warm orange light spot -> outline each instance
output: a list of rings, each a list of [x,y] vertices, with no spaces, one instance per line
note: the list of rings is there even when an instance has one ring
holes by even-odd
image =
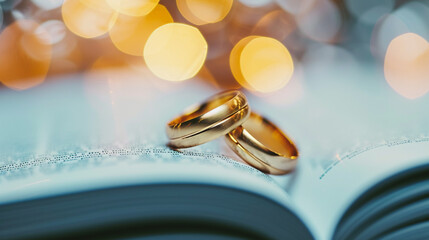
[[[390,86],[397,92],[403,96],[410,99],[414,99],[422,96],[429,91],[429,44],[425,39],[418,35],[413,33],[407,33],[399,36],[392,40],[387,49],[384,64],[384,69],[385,77]]]
[[[234,76],[241,85],[247,89],[262,92],[272,92],[280,89],[287,84],[293,74],[294,68],[292,57],[286,47],[280,42],[272,38],[256,36],[250,36],[243,39],[236,45],[231,53],[230,60],[230,65]]]
[[[200,31],[196,28],[189,25],[178,23],[169,23],[158,28],[151,34],[144,48],[144,58],[149,69],[157,76],[163,79],[171,81],[181,81],[191,78],[196,75],[201,68],[207,56],[207,43]]]
[[[141,16],[145,15],[149,13],[156,7],[159,2],[159,0],[107,0],[108,4],[115,10],[122,14],[132,16]]]
[[[116,20],[117,16],[117,12],[108,6],[106,0],[65,0],[62,7],[62,15],[64,22],[68,29],[75,34],[85,38],[92,38],[100,36],[108,32],[111,28]]]
[[[6,27],[0,35],[0,81],[5,85],[10,88],[18,90],[22,90],[30,88],[42,83],[44,81],[50,65],[52,50],[49,42],[50,37],[47,31],[40,27],[36,22],[29,20],[19,20]]]
[[[142,56],[145,43],[152,32],[157,28],[165,24],[173,22],[173,19],[166,8],[159,4],[156,8],[147,15],[139,17],[132,17],[125,15],[119,15],[117,20],[115,24],[109,33],[112,41],[119,50],[125,53],[132,55],[138,56]]]
[[[197,25],[201,25],[218,22],[224,19],[231,9],[234,0],[176,0],[178,8],[180,12],[186,19],[192,23]]]
[[[244,87],[250,90],[254,90],[245,80],[241,70],[240,63],[241,55],[244,48],[250,41],[258,37],[256,36],[251,36],[244,38],[237,43],[232,50],[230,56],[230,67],[234,77],[239,84]]]

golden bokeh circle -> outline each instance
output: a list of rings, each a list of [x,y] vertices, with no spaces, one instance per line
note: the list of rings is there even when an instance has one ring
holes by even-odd
[[[120,14],[113,27],[109,32],[110,37],[115,46],[121,51],[128,54],[138,56],[142,56],[144,47],[147,40],[152,32],[159,27],[165,24],[173,22],[173,18],[168,11],[163,5],[159,4],[149,14],[142,16],[138,17],[134,17]]]
[[[107,4],[106,0],[65,0],[61,8],[62,16],[64,23],[70,31],[79,36],[85,38],[94,38],[102,35],[108,32],[112,27],[116,20],[118,13]]]
[[[47,75],[51,63],[52,53],[52,47],[49,43],[50,36],[48,32],[33,20],[23,19],[17,21],[6,27],[0,35],[0,52],[2,53],[0,56],[0,81],[8,87],[17,90],[24,90],[43,83]]]
[[[176,0],[177,5],[178,9],[184,18],[190,22],[197,25],[201,25],[219,22],[225,18],[231,9],[233,4],[233,0]]]
[[[198,29],[190,25],[179,23],[169,23],[157,28],[150,36],[145,44],[143,57],[149,69],[157,76],[162,79],[172,81],[182,81],[194,77],[202,67],[206,58],[208,48],[206,40]]]
[[[280,89],[286,85],[292,77],[294,69],[294,65],[291,55],[285,46],[277,40],[272,38],[259,36],[249,36],[239,41],[234,47],[230,56],[230,65],[232,73],[238,82],[244,87],[252,91],[265,92],[272,92]]]
[[[143,16],[150,13],[157,5],[159,2],[159,0],[107,0],[108,5],[113,9],[122,14],[130,16]]]

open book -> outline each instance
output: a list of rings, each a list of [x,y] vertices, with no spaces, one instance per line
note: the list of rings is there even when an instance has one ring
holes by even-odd
[[[212,94],[213,90],[207,89],[197,81],[188,84],[156,91],[156,84],[145,83],[140,86],[140,79],[129,78],[126,84],[112,80],[97,83],[71,75],[71,79],[54,82],[40,88],[21,93],[4,90],[0,96],[1,113],[0,170],[0,239],[56,238],[60,239],[105,238],[134,239],[145,237],[156,239],[172,238],[199,239],[400,239],[412,237],[429,238],[429,203],[426,199],[429,191],[428,177],[429,167],[429,138],[424,136],[391,140],[368,138],[370,143],[359,147],[345,149],[340,143],[343,139],[334,142],[330,136],[317,144],[324,132],[306,132],[312,128],[305,125],[304,110],[291,107],[275,107],[255,97],[249,97],[254,110],[260,110],[293,137],[302,151],[297,170],[288,176],[268,176],[243,163],[226,148],[221,139],[198,147],[181,151],[170,150],[165,145],[164,124],[185,107]],[[321,117],[317,123],[329,124],[324,128],[332,126]],[[349,137],[354,130],[346,127]],[[399,124],[405,124],[407,120],[401,120]],[[333,150],[323,152],[324,147]],[[294,119],[286,115],[299,116]]]

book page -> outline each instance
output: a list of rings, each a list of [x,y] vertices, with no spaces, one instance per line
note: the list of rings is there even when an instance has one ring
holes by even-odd
[[[429,137],[419,137],[415,138],[405,138],[383,142],[354,150],[342,155],[338,155],[336,160],[308,187],[313,199],[317,199],[317,206],[311,204],[306,206],[307,210],[311,213],[317,223],[317,227],[325,238],[329,239],[342,215],[352,203],[355,200],[368,189],[379,182],[392,175],[407,169],[429,161]]]
[[[39,88],[32,89],[25,92],[19,92],[3,89],[0,98],[1,117],[0,131],[3,135],[0,139],[0,203],[4,203],[86,190],[131,184],[172,183],[186,183],[220,185],[252,192],[270,198],[284,206],[291,207],[289,197],[270,177],[243,163],[230,159],[223,154],[222,139],[194,148],[177,151],[166,148],[167,139],[165,129],[166,123],[189,106],[199,102],[215,93],[196,79],[176,87],[161,87],[151,82],[151,78],[141,79],[141,74],[132,75],[128,69],[119,76],[129,76],[124,83],[122,79],[115,79],[113,73],[106,79],[97,79],[98,75],[84,76],[71,76],[67,79],[58,79]],[[183,92],[192,92],[195,94],[183,94]]]
[[[270,197],[284,205],[290,204],[288,198],[272,179],[247,165],[237,162],[219,154],[201,151],[187,151],[179,152],[163,147],[148,147],[114,148],[102,148],[85,151],[81,149],[74,149],[73,153],[65,154],[43,155],[9,164],[0,167],[0,180],[3,186],[0,192],[0,202],[4,203],[61,194],[129,184],[189,183],[200,184],[219,185],[242,189]]]
[[[322,53],[327,58],[322,61],[297,63],[294,76],[285,88],[277,92],[263,95],[246,92],[252,109],[271,120],[294,140],[300,152],[298,167],[294,173],[284,176],[269,176],[282,187],[274,191],[266,191],[267,197],[271,193],[290,196],[296,209],[319,238],[328,240],[343,209],[364,185],[359,185],[372,169],[363,161],[373,161],[366,155],[357,155],[346,161],[344,157],[354,150],[378,145],[409,136],[405,139],[419,139],[429,135],[427,124],[429,117],[427,96],[413,100],[406,99],[396,93],[385,83],[383,74],[371,65],[359,65],[351,55],[333,46],[315,45],[312,51]],[[79,171],[88,168],[88,176],[94,166],[109,162],[108,158],[101,157],[94,161],[84,161],[82,157],[91,154],[104,156],[113,150],[115,156],[124,151],[130,156],[120,157],[125,161],[134,161],[140,166],[133,169],[149,169],[137,163],[142,155],[154,162],[162,156],[171,154],[166,147],[165,124],[189,106],[199,102],[220,90],[196,79],[178,83],[164,82],[141,70],[126,69],[120,73],[114,71],[71,76],[66,79],[56,79],[40,87],[21,92],[5,90],[0,95],[0,128],[2,135],[0,139],[0,170],[12,167],[21,168],[21,162],[55,162],[60,155],[60,161],[83,162]],[[205,155],[225,155],[229,159],[240,160],[220,140],[184,151]],[[38,176],[20,186],[35,186],[54,183],[31,172],[23,171],[25,177]],[[335,190],[338,183],[353,182],[358,185],[352,193]],[[236,183],[231,174],[220,175],[223,171],[212,170],[213,182],[220,176],[227,178],[232,186]],[[387,173],[396,169],[383,166],[371,176],[383,177],[382,172]],[[2,183],[11,180],[16,173],[2,172]],[[210,166],[193,180],[209,176]],[[360,168],[348,168],[344,171],[346,163],[357,162]],[[348,170],[356,172],[355,178],[343,178]],[[391,152],[391,148],[383,147],[373,151]],[[377,178],[368,178],[367,185],[375,183]],[[256,184],[261,191],[270,184]],[[192,171],[194,167],[187,169],[188,165],[177,164],[182,168]],[[217,166],[217,161],[206,161],[204,156],[198,162],[213,162]],[[167,152],[157,155],[154,150]],[[125,176],[126,168],[118,176]],[[163,176],[161,167],[156,172]],[[112,171],[104,171],[115,173],[115,167],[111,166]],[[60,164],[71,168],[75,165]],[[214,157],[224,163],[223,158]],[[99,174],[100,182],[104,174]],[[74,182],[79,179],[71,176]],[[422,146],[418,143],[409,145]],[[287,202],[287,196],[282,201]]]
[[[324,61],[304,62],[306,68],[302,75],[301,82],[291,79],[290,89],[286,88],[283,92],[268,98],[251,99],[252,106],[271,119],[295,141],[300,151],[300,156],[297,170],[294,174],[275,178],[289,193],[299,209],[308,218],[308,222],[316,231],[320,239],[330,239],[339,218],[350,203],[366,189],[389,175],[406,168],[428,160],[429,113],[427,109],[429,99],[427,95],[417,99],[407,99],[394,91],[386,82],[381,68],[373,63],[360,64],[351,57],[333,46],[313,50],[333,54]],[[292,103],[283,100],[286,96],[301,92]]]

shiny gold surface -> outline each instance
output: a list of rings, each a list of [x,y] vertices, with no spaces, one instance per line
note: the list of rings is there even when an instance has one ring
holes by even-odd
[[[250,109],[247,103],[246,97],[240,91],[230,91],[218,94],[210,98],[201,104],[190,108],[182,115],[174,119],[168,123],[166,131],[170,141],[169,146],[176,148],[184,148],[199,145],[207,142],[226,134],[241,125],[248,117],[250,113]]]
[[[226,135],[226,140],[229,146],[242,158],[248,163],[254,167],[264,172],[277,175],[281,174],[285,174],[293,170],[296,166],[298,155],[298,150],[294,144],[281,130],[268,120],[255,113],[251,113],[249,118],[243,124]]]

